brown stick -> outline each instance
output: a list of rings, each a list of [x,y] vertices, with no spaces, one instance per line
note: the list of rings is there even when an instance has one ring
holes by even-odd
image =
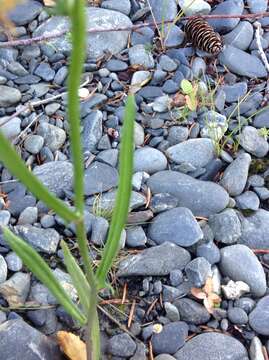
[[[0,48],[10,47],[15,46],[23,46],[30,45],[34,43],[37,43],[51,40],[62,36],[69,32],[69,30],[62,30],[60,31],[51,33],[51,34],[39,36],[27,39],[15,40],[0,43]],[[134,31],[148,26],[153,27],[157,25],[161,25],[170,24],[174,22],[174,20],[166,20],[168,21],[156,22],[158,23],[152,22],[146,22],[142,24],[139,24],[128,27],[123,27],[103,29],[102,28],[98,29],[98,28],[89,29],[86,31],[90,34],[97,33],[113,32],[122,31]],[[269,12],[264,12],[262,13],[251,14],[235,15],[201,15],[202,18],[207,19],[228,19],[232,18],[249,19],[256,19],[268,16],[269,18]],[[179,20],[190,20],[196,16],[185,16]]]
[[[252,251],[256,254],[269,254],[269,249],[252,249]]]

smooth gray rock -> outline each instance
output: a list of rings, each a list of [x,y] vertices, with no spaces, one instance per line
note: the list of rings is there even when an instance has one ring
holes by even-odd
[[[145,49],[145,46],[139,44],[134,46],[129,49],[129,60],[131,65],[141,65],[146,69],[150,69],[154,68],[154,64],[155,65],[153,57],[151,53]]]
[[[175,145],[184,141],[186,141],[189,135],[189,131],[187,127],[179,126],[173,126],[168,129],[168,135],[167,140],[170,144],[171,145]]]
[[[58,268],[57,268],[53,270],[53,273],[56,278],[60,283],[67,293],[72,300],[72,301],[76,301],[78,299],[77,292],[77,291],[72,282],[71,276],[67,273]],[[56,299],[57,303],[59,302]]]
[[[232,196],[240,195],[243,191],[246,185],[250,163],[251,163],[251,156],[246,153],[241,153],[225,170],[222,178],[220,183],[228,192]]]
[[[137,255],[132,255],[123,260],[119,264],[119,269],[117,275],[122,277],[133,276],[164,276],[169,274],[172,270],[177,269],[184,269],[184,268],[190,260],[190,255],[188,251],[172,243],[167,242],[157,246],[155,246],[144,250]]]
[[[226,97],[226,102],[230,103],[235,102],[236,102],[247,93],[247,82],[239,82],[232,85],[225,85],[221,86],[221,91],[222,89],[225,93]]]
[[[144,247],[147,241],[147,238],[142,226],[133,226],[126,229],[126,245],[129,247]]]
[[[242,50],[247,50],[251,43],[253,39],[254,30],[252,24],[248,21],[240,21],[238,25],[230,32],[225,35],[224,36],[224,41],[226,45],[232,45],[232,46]]]
[[[110,31],[108,32],[87,34],[87,55],[91,58],[96,58],[104,55],[105,50],[113,54],[118,53],[126,47],[130,31],[118,31],[116,32]],[[132,23],[128,17],[120,12],[94,7],[88,7],[86,11],[87,13],[87,29],[93,29],[97,28],[108,29],[122,27],[128,27],[132,26]],[[66,18],[58,16],[55,16],[50,18],[43,23],[34,31],[33,36],[40,36],[62,30],[69,30],[69,24]],[[71,48],[71,42],[64,36],[52,40],[47,43],[51,44],[59,52],[70,52]]]
[[[59,110],[61,106],[59,103],[55,102],[53,103],[51,103],[45,106],[45,113],[49,116],[51,116],[55,114],[57,110]]]
[[[50,66],[48,63],[40,63],[37,67],[34,72],[34,74],[38,76],[43,80],[47,82],[48,82],[54,79],[55,73],[55,72]]]
[[[166,314],[166,316],[169,320],[173,322],[175,321],[179,321],[180,319],[179,313],[178,310],[175,305],[174,305],[169,302],[165,302],[164,305],[165,310]]]
[[[196,250],[196,254],[198,257],[202,257],[204,258],[212,265],[219,262],[220,258],[220,251],[218,247],[213,241],[209,241],[209,242],[199,245]]]
[[[172,303],[178,308],[181,320],[185,321],[192,324],[199,325],[204,324],[208,322],[210,318],[210,315],[204,306],[197,302],[188,298],[184,298],[180,299],[177,299]]]
[[[36,166],[33,171],[34,175],[36,175],[43,184],[48,187],[49,190],[53,192],[59,197],[63,197],[64,191],[68,191],[72,189],[73,179],[73,167],[71,163],[66,161],[59,161],[55,162],[49,162],[39,166]]]
[[[10,252],[5,258],[7,265],[7,266],[10,271],[17,272],[21,270],[23,266],[22,260],[20,258],[15,252]]]
[[[7,280],[1,284],[0,285],[0,293],[7,302],[8,302],[9,306],[18,306],[18,304],[24,304],[27,298],[30,288],[30,277],[31,277],[29,273],[28,273],[17,272],[13,275]]]
[[[257,128],[262,128],[264,127],[269,128],[269,109],[266,109],[262,111],[254,117],[253,126]]]
[[[192,245],[196,243],[203,238],[203,234],[201,229],[199,225],[194,217],[192,213],[189,209],[183,207],[179,207],[161,213],[156,216],[150,224],[148,230],[148,236],[158,244],[168,241],[180,246],[187,247]]]
[[[18,358],[21,360],[58,360],[62,359],[62,354],[56,343],[51,339],[32,327],[21,319],[14,320],[9,320],[0,325],[0,337],[1,357],[6,360],[13,360]]]
[[[95,150],[98,143],[102,136],[102,118],[103,116],[101,111],[97,110],[98,111],[93,111],[85,118],[84,118],[82,122],[83,128],[82,136],[83,148],[84,151],[89,151],[91,152]]]
[[[208,278],[212,275],[210,263],[204,258],[202,257],[197,257],[187,264],[185,271],[189,281],[195,286],[193,287],[201,288],[205,283]]]
[[[32,154],[38,154],[39,152],[42,148],[44,144],[44,139],[42,136],[38,135],[33,135],[31,134],[25,139],[24,144],[25,149]]]
[[[15,117],[6,122],[6,117],[0,119],[0,129],[4,136],[8,138],[8,139],[12,139],[19,135],[21,131],[21,120],[19,117]]]
[[[265,137],[261,136],[259,132],[255,127],[251,126],[245,126],[239,136],[239,142],[242,147],[248,152],[252,154],[257,157],[263,157],[267,155],[269,149],[269,145],[267,140]]]
[[[181,321],[176,321],[178,322],[169,323],[165,325],[160,333],[154,333],[151,340],[152,342],[152,347],[154,354],[160,354],[164,353],[173,354],[183,346],[188,335],[188,327],[186,323]]]
[[[248,321],[248,317],[246,312],[242,309],[238,307],[231,307],[233,308],[229,308],[227,313],[228,317],[228,318],[233,324],[242,325],[247,324]]]
[[[6,281],[7,277],[7,264],[5,259],[1,254],[0,257],[0,284]]]
[[[26,25],[36,18],[41,12],[43,8],[41,4],[37,1],[28,0],[20,4],[16,5],[16,7],[9,12],[9,19],[18,26],[25,25]]]
[[[213,11],[210,13],[213,15],[242,15],[244,8],[244,2],[241,0],[227,0],[217,5]],[[209,24],[218,32],[222,33],[226,33],[234,29],[237,24],[239,23],[240,19],[238,18],[233,18],[229,19],[225,18],[227,19],[212,19],[208,20]]]
[[[208,218],[208,223],[214,235],[214,239],[221,242],[225,244],[232,244],[237,242],[241,235],[241,224],[239,219],[235,210],[231,209],[226,209],[220,213],[212,215]]]
[[[92,226],[92,230],[90,240],[92,243],[98,246],[102,246],[105,244],[107,233],[109,228],[109,224],[108,220],[100,216],[98,216],[94,218]]]
[[[118,11],[126,15],[129,15],[131,8],[130,0],[123,0],[119,1],[115,0],[104,0],[106,1],[102,1],[101,6],[103,8]]]
[[[144,147],[139,149],[135,150],[134,155],[134,172],[143,171],[144,171],[149,174],[152,174],[165,169],[167,166],[167,160],[163,153],[160,151],[154,148],[148,147]]]
[[[249,285],[251,292],[255,297],[259,297],[263,296],[266,290],[266,281],[265,274],[263,268],[255,254],[245,245],[238,244],[225,247],[221,249],[221,260],[219,266],[221,271],[224,276],[228,276],[231,280],[238,281],[242,281]]]
[[[252,191],[247,191],[242,194],[238,196],[235,198],[236,202],[236,206],[240,209],[245,210],[251,210],[256,211],[259,209],[260,201],[258,196]]]
[[[194,1],[194,2],[190,0],[178,0],[178,2],[186,17],[187,16],[192,16],[197,15],[206,14],[210,13],[211,9],[210,5],[205,1],[203,0]]]
[[[59,233],[54,229],[44,229],[40,228],[30,225],[19,225],[15,227],[16,230],[23,239],[39,251],[49,254],[53,254],[56,252],[60,239]]]
[[[165,20],[173,20],[176,18],[178,10],[177,9],[177,4],[175,0],[168,0],[164,3],[163,0],[149,0],[150,5],[152,9],[154,17],[155,18],[157,22],[161,22]]]
[[[215,148],[212,140],[205,138],[201,138],[197,139],[190,139],[173,146],[167,149],[166,152],[167,156],[174,162],[177,164],[188,163],[196,167],[203,167],[207,165],[211,161],[212,161],[215,155]]]
[[[113,355],[116,356],[125,357],[129,357],[133,355],[136,349],[136,344],[132,338],[126,333],[120,333],[122,334],[115,335],[109,339],[108,344],[108,352]]]
[[[66,134],[64,130],[56,126],[43,122],[38,126],[37,130],[37,134],[43,137],[44,139],[44,144],[49,147],[49,149],[53,152],[61,148],[62,146],[65,142],[66,138]]]
[[[231,359],[249,360],[247,351],[243,345],[238,340],[233,337],[219,333],[212,332],[208,332],[196,336],[188,341],[185,346],[181,349],[174,355],[177,360],[195,360],[199,359],[214,360],[233,360]]]
[[[249,315],[249,323],[253,330],[257,332],[258,334],[268,336],[269,334],[268,322],[269,320],[269,296],[266,296],[259,300],[259,301],[254,309]]]
[[[26,207],[21,213],[18,220],[18,225],[31,224],[37,222],[38,215],[38,211],[37,207]]]
[[[232,72],[238,75],[245,76],[249,78],[262,78],[267,76],[267,72],[261,60],[257,57],[230,45],[226,45],[219,56],[220,63],[228,68]],[[240,59],[240,62],[237,60]]]
[[[269,212],[263,209],[259,209],[253,214],[249,216],[245,217],[241,217],[242,234],[239,240],[239,243],[246,245],[251,248],[255,249],[265,249],[269,248],[269,239],[268,235],[269,219]]]
[[[7,107],[12,106],[18,103],[21,99],[21,93],[18,89],[4,85],[0,85],[0,91],[1,95],[0,100],[0,107]]]
[[[203,181],[197,180],[187,175],[174,171],[167,170],[159,172],[151,176],[147,183],[153,194],[162,193],[169,193],[174,196],[179,200],[179,204],[183,207],[189,208],[195,216],[203,216],[208,217],[209,215],[217,213],[221,211],[228,205],[229,199],[228,193],[220,186],[210,181]]]
[[[117,186],[118,180],[118,171],[114,168],[106,164],[96,161],[86,169],[85,174],[85,195],[87,196],[99,193],[105,192]]]
[[[256,13],[265,12],[267,10],[268,4],[267,0],[247,0],[247,5],[249,6],[251,14],[252,13]]]

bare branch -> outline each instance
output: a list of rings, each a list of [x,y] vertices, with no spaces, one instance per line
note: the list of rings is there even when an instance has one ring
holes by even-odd
[[[263,50],[261,40],[261,25],[258,21],[254,23],[255,28],[256,26],[255,36],[257,44],[259,54],[266,68],[267,72],[269,72],[269,64],[266,56]]]

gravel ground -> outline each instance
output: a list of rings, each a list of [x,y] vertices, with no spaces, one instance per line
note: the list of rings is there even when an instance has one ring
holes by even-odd
[[[255,19],[228,18],[208,21],[222,35],[224,47],[220,54],[212,56],[187,44],[182,21],[161,28],[163,50],[155,27],[146,26],[135,32],[127,31],[88,35],[87,57],[84,67],[81,96],[81,131],[85,164],[86,229],[93,259],[98,259],[100,247],[105,243],[118,182],[118,156],[126,95],[130,86],[136,93],[136,113],[133,188],[129,219],[121,240],[121,250],[111,276],[116,290],[114,299],[121,299],[124,286],[127,291],[127,303],[123,305],[101,305],[110,317],[101,313],[103,359],[147,360],[151,348],[156,360],[190,360],[194,359],[221,360],[266,360],[264,353],[269,351],[269,299],[268,280],[269,258],[269,162],[268,158],[269,112],[267,105],[269,98],[268,70],[261,58],[257,43]],[[0,48],[0,128],[15,146],[28,166],[49,189],[72,206],[73,191],[72,186],[73,170],[70,158],[66,90],[70,45],[68,35],[46,42],[14,47]],[[61,329],[68,329],[83,336],[82,331],[57,303],[49,291],[26,270],[21,261],[7,246],[0,233],[0,360],[11,360],[18,356],[23,360],[41,360],[61,359],[62,355],[54,340],[56,332]],[[78,296],[63,265],[63,256],[58,243],[64,238],[72,248],[75,242],[74,225],[68,226],[29,192],[0,163],[0,224],[9,226],[44,257],[74,301]],[[127,27],[154,19],[158,21],[175,19],[180,8],[187,4],[188,0],[149,0],[103,0],[98,7],[88,7],[87,12],[89,27],[100,26],[104,28]],[[69,28],[65,18],[48,16],[41,2],[28,0],[10,13],[10,18],[15,25],[18,39],[25,39]],[[186,15],[203,14],[236,14],[264,12],[269,7],[266,0],[235,0],[213,1],[196,0],[186,11]],[[180,84],[185,78],[200,89],[197,111],[187,111],[181,105]],[[220,306],[212,309],[196,297],[193,288],[203,289],[211,277],[213,290],[221,299]],[[261,47],[269,61],[269,17],[259,18]],[[127,332],[120,330],[111,317],[126,326],[133,300],[136,304],[131,325]],[[19,304],[26,305],[30,302],[39,305],[39,310],[15,311]],[[102,295],[105,301],[114,297],[106,291]],[[0,42],[8,41],[4,33],[0,31]],[[31,108],[23,106],[36,101],[41,103]]]

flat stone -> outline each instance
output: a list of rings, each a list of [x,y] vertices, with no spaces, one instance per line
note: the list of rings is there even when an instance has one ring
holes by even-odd
[[[97,110],[98,111],[92,111],[89,115],[84,118],[82,122],[83,126],[82,138],[83,146],[83,150],[91,152],[95,150],[98,143],[102,136],[102,120],[103,116],[101,111]]]
[[[259,197],[252,191],[247,191],[242,194],[238,196],[235,198],[236,202],[236,206],[240,209],[245,210],[251,210],[256,211],[259,209],[260,203]]]
[[[55,71],[50,67],[48,63],[42,63],[38,65],[34,73],[38,76],[43,80],[48,82],[54,79],[55,73]]]
[[[38,126],[37,131],[37,135],[38,135],[42,136],[44,140],[44,144],[53,152],[61,148],[65,142],[66,138],[66,132],[62,129],[54,125],[43,122]]]
[[[136,276],[163,276],[168,275],[171,271],[175,269],[179,269],[183,270],[187,264],[190,260],[190,255],[188,251],[172,243],[167,242],[157,246],[155,246],[144,250],[136,255],[130,255],[124,260],[120,261],[117,276],[123,277]]]
[[[166,170],[168,171],[162,171],[155,174],[150,177],[147,183],[153,194],[162,193],[168,193],[176,197],[179,201],[180,206],[188,208],[191,210],[194,216],[201,216],[208,217],[209,215],[217,213],[221,211],[228,205],[229,199],[228,193],[219,185],[209,181],[201,181],[175,171]]]
[[[242,131],[239,135],[239,142],[242,147],[248,152],[252,154],[257,157],[263,157],[267,154],[269,149],[269,145],[267,140],[265,137],[261,136],[259,132],[255,127],[251,126],[245,126]]]
[[[15,227],[15,228],[23,239],[32,246],[39,251],[49,254],[53,254],[56,252],[60,239],[58,232],[54,229],[44,229],[40,228],[30,225],[19,225]]]
[[[108,352],[113,355],[116,356],[125,357],[129,357],[133,355],[136,349],[136,344],[132,338],[126,333],[120,333],[122,334],[115,335],[109,339],[108,344]]]
[[[177,164],[188,163],[195,167],[203,167],[207,165],[211,161],[212,161],[215,156],[215,149],[212,139],[200,138],[198,139],[190,139],[168,148],[166,151],[167,156],[174,162]]]
[[[81,117],[83,118],[90,114],[92,110],[93,109],[99,105],[103,104],[107,99],[107,96],[103,94],[98,93],[93,95],[92,95],[89,99],[81,103]]]
[[[160,151],[156,149],[148,147],[145,147],[135,150],[134,155],[134,172],[143,171],[144,171],[149,174],[152,174],[158,171],[163,170],[167,167],[167,160],[163,153]]]
[[[168,241],[180,246],[187,247],[192,245],[196,243],[203,238],[203,234],[196,220],[189,209],[182,207],[178,207],[158,214],[150,224],[148,230],[148,236],[158,244]]]
[[[21,270],[23,266],[22,260],[20,258],[15,252],[10,252],[5,258],[7,265],[8,269],[11,271],[16,272],[21,271]]]
[[[160,354],[164,353],[173,354],[183,346],[188,335],[188,327],[186,323],[181,321],[176,321],[178,322],[169,323],[165,325],[160,333],[154,333],[151,340],[152,342],[152,347],[154,354]]]
[[[251,43],[253,39],[254,30],[252,24],[248,21],[240,21],[238,25],[230,32],[225,35],[224,36],[224,40],[225,44],[230,45],[231,45],[242,50],[247,50]]]
[[[71,163],[66,161],[60,161],[54,162],[43,163],[45,164],[38,166],[34,168],[33,172],[39,179],[44,185],[48,187],[48,189],[60,197],[63,197],[65,191],[69,191],[72,189],[73,179],[73,167]]]
[[[269,109],[266,109],[262,111],[254,117],[253,126],[257,128],[262,128],[264,127],[269,128]]]
[[[38,215],[38,211],[37,207],[26,207],[21,213],[20,215],[17,223],[18,225],[33,224],[37,222]]]
[[[99,206],[101,211],[106,211],[110,212],[114,209],[115,205],[116,199],[117,190],[112,190],[110,191],[102,194],[98,205]],[[130,205],[129,206],[129,211],[136,209],[146,204],[146,200],[145,196],[137,192],[133,191],[131,193]]]
[[[242,15],[244,8],[244,2],[241,0],[227,0],[217,5],[211,13],[213,15]],[[225,18],[226,19],[212,19],[208,20],[208,23],[218,32],[222,33],[226,33],[234,29],[237,24],[239,23],[240,19],[241,18],[233,18],[229,19]]]
[[[149,51],[146,51],[145,46],[140,44],[134,46],[129,49],[129,60],[131,65],[140,65],[144,67],[146,69],[150,69],[154,68],[155,63],[152,55]]]
[[[222,178],[220,183],[228,192],[232,196],[236,196],[241,194],[246,186],[249,168],[251,162],[251,158],[249,154],[245,153],[241,153],[225,170]]]
[[[120,1],[114,0],[104,0],[106,1],[102,1],[101,7],[106,9],[115,10],[120,12],[126,15],[129,15],[131,8],[130,0],[123,0],[119,2]]]
[[[268,324],[269,318],[269,296],[266,296],[259,300],[259,301],[254,309],[249,315],[249,323],[253,330],[257,332],[257,333],[261,335],[268,336],[269,334]]]
[[[21,93],[18,89],[4,85],[0,85],[0,91],[1,95],[0,100],[0,107],[7,107],[12,106],[18,103],[21,99]]]
[[[168,20],[173,20],[176,18],[178,10],[177,9],[177,5],[175,1],[173,0],[167,0],[165,4],[162,0],[149,0],[153,13],[156,22],[160,22]]]
[[[87,168],[85,172],[85,195],[87,196],[99,193],[105,192],[117,186],[118,180],[118,171],[114,168],[106,164],[99,162],[95,161],[92,165]]]
[[[39,359],[46,360],[59,360],[62,358],[62,354],[57,345],[53,340],[32,327],[21,319],[16,319],[14,320],[9,320],[0,325],[0,338],[1,356],[6,360],[13,360],[17,358],[21,360],[35,360]]]
[[[36,18],[41,12],[43,8],[43,6],[37,1],[30,0],[26,1],[21,4],[16,5],[16,7],[9,12],[9,19],[18,26],[25,25],[26,25]]]
[[[192,286],[200,288],[205,284],[207,279],[212,275],[210,263],[204,258],[202,257],[197,257],[187,264],[185,270],[188,280],[194,285]]]
[[[245,217],[241,217],[242,234],[239,240],[239,243],[246,245],[251,248],[255,249],[265,249],[269,248],[268,225],[269,227],[269,212],[263,209],[259,209],[254,213],[249,216]]]
[[[210,318],[210,314],[207,312],[206,308],[199,303],[195,301],[188,298],[184,298],[180,299],[177,299],[172,303],[178,308],[179,312],[181,321],[182,320],[192,324],[199,325],[204,324],[208,322]]]
[[[211,9],[210,5],[205,1],[203,0],[194,1],[194,2],[191,0],[178,0],[178,2],[186,17],[187,16],[191,16],[204,14],[205,15],[210,13]]]
[[[0,293],[8,303],[10,307],[11,306],[16,306],[23,305],[25,302],[27,298],[30,288],[30,275],[31,274],[27,273],[18,272],[13,275],[7,280],[1,284],[0,285]]]
[[[239,219],[235,210],[231,209],[227,209],[217,214],[211,215],[209,218],[208,223],[213,232],[215,240],[219,241],[225,244],[232,244],[237,242],[241,235],[241,224]]]
[[[199,359],[214,360],[218,359],[225,360],[237,359],[244,360],[249,360],[247,351],[243,345],[238,340],[231,336],[215,332],[208,332],[196,336],[188,341],[185,346],[176,353],[174,355],[177,360],[195,360]]]
[[[230,103],[235,102],[236,102],[247,93],[247,82],[239,82],[232,85],[222,85],[220,89],[224,91],[226,96],[226,102]]]
[[[267,72],[261,60],[257,57],[230,45],[226,45],[219,56],[220,63],[225,66],[233,73],[250,78],[262,78],[267,76]],[[237,60],[240,59],[240,62]]]
[[[106,32],[93,34],[88,34],[87,41],[87,54],[89,58],[96,58],[102,56],[107,51],[113,54],[117,54],[126,47],[130,31],[118,31],[116,32],[110,31]],[[127,16],[119,12],[111,10],[94,7],[89,7],[86,9],[87,15],[87,29],[97,29],[95,28],[108,29],[122,27],[129,27],[133,24]],[[69,31],[69,24],[67,19],[59,16],[53,16],[40,25],[33,33],[33,36],[40,36],[63,30]],[[64,34],[63,36],[52,40],[47,43],[50,44],[59,52],[71,52],[71,44],[68,38]]]
[[[221,271],[224,276],[227,276],[231,279],[235,281],[242,281],[249,285],[251,293],[256,297],[260,297],[263,296],[266,290],[266,281],[265,274],[263,268],[255,254],[247,246],[238,244],[236,245],[227,246],[221,249],[221,260],[219,265]]]

